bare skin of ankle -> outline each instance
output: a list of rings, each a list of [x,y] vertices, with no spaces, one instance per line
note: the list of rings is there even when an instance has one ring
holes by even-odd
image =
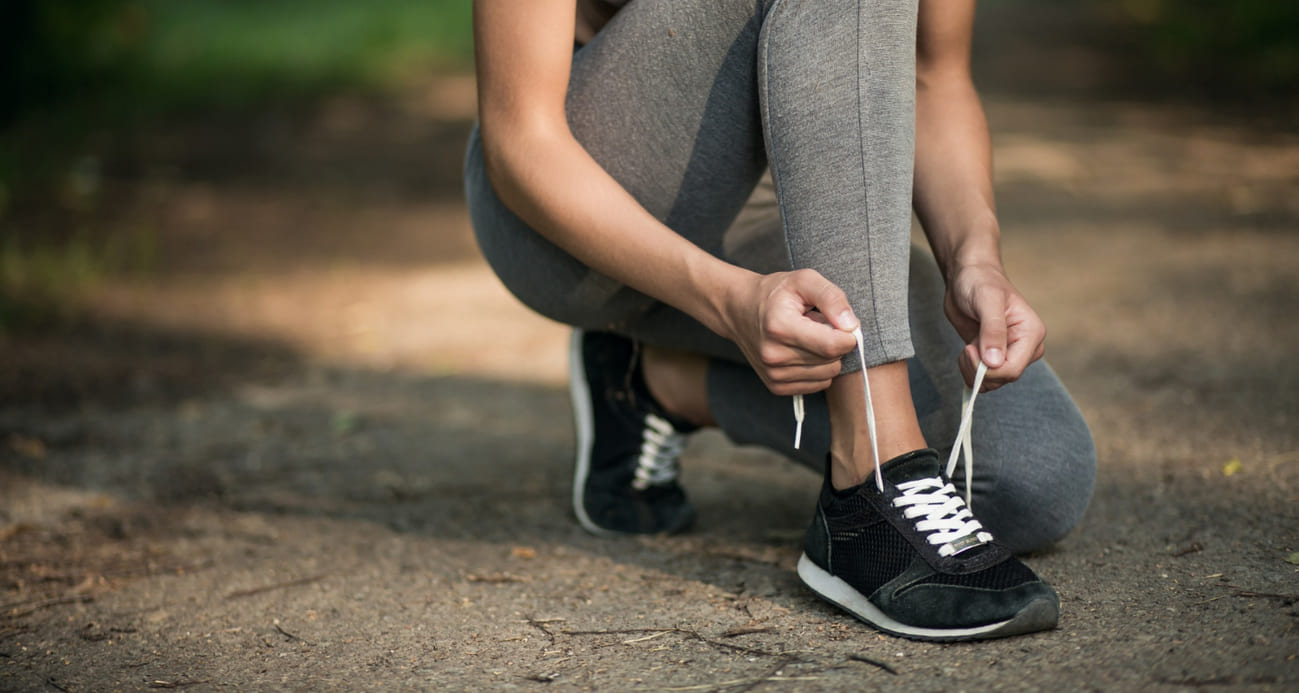
[[[874,474],[874,463],[867,424],[862,381],[862,371],[838,376],[826,392],[831,424],[831,453],[830,462],[831,484],[838,491],[860,484]],[[865,369],[869,380],[876,423],[877,442],[881,463],[899,455],[926,447],[912,401],[906,362],[900,361]]]
[[[831,436],[831,483],[836,490],[858,485],[874,474],[874,468],[861,381],[862,371],[838,376],[826,392],[830,412]],[[643,374],[650,393],[665,410],[698,426],[715,426],[716,422],[709,407],[707,388],[707,358],[696,354],[646,345],[641,353]],[[912,401],[906,362],[902,361],[870,368],[865,371],[870,381],[876,421],[877,441],[881,462],[911,451],[926,447]]]
[[[641,353],[643,376],[651,395],[667,412],[698,426],[715,426],[716,422],[710,409],[707,388],[707,358],[693,353],[657,347],[644,346]]]

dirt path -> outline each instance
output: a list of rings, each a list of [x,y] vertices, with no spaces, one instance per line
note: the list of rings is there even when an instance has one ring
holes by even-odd
[[[448,689],[737,691],[895,689],[1293,690],[1299,683],[1299,566],[1299,450],[1299,322],[1299,136],[1200,109],[1104,96],[1104,56],[1049,32],[1015,42],[1035,17],[993,13],[987,94],[997,145],[999,195],[1009,269],[1052,326],[1048,357],[1073,389],[1095,432],[1102,462],[1097,493],[1083,525],[1055,550],[1030,559],[1064,600],[1060,630],[1006,641],[943,647],[883,637],[823,605],[799,585],[792,569],[817,478],[762,451],[733,448],[717,435],[699,435],[685,458],[686,481],[702,517],[692,535],[669,539],[597,541],[578,530],[566,506],[571,438],[563,359],[565,330],[528,314],[500,289],[474,251],[458,189],[459,150],[472,115],[472,83],[449,77],[389,100],[340,99],[303,113],[237,122],[202,122],[139,138],[135,156],[110,168],[97,233],[156,233],[161,269],[147,277],[101,281],[66,328],[0,342],[0,690]],[[1050,44],[1078,82],[1074,95],[1029,57]],[[18,220],[34,229],[72,222],[53,214]],[[1065,27],[1047,12],[1041,27]]]

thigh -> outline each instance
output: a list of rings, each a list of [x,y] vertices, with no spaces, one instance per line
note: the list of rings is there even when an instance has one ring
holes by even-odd
[[[595,38],[575,54],[567,101],[569,124],[574,134],[592,156],[657,219],[711,253],[720,254],[720,239],[741,209],[766,165],[763,125],[759,110],[756,59],[765,3],[752,0],[636,0],[627,4]]]

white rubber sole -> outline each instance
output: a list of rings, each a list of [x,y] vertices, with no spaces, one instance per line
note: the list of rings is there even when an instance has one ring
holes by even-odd
[[[572,501],[575,514],[582,527],[591,534],[603,537],[622,536],[620,533],[601,528],[592,521],[584,507],[584,489],[590,469],[591,453],[594,441],[594,425],[589,383],[586,379],[582,351],[583,331],[575,328],[570,339],[569,363],[570,367],[570,390],[576,434],[576,455],[573,480]]]
[[[1058,619],[1058,608],[1054,603],[1044,600],[1035,601],[1011,619],[979,627],[945,629],[925,628],[908,625],[892,619],[845,581],[829,573],[803,554],[798,562],[797,571],[801,580],[818,595],[846,611],[865,623],[887,633],[913,639],[932,641],[954,641],[987,639],[1026,633],[1054,628]]]

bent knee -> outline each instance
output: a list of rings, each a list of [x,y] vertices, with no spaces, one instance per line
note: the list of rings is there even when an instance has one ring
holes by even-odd
[[[1038,463],[1030,472],[1001,480],[983,508],[975,507],[980,519],[1000,542],[1017,554],[1042,550],[1061,540],[1080,523],[1087,509],[1095,487],[1097,465],[1094,445],[1090,434],[1079,436],[1058,454],[1038,459]]]

